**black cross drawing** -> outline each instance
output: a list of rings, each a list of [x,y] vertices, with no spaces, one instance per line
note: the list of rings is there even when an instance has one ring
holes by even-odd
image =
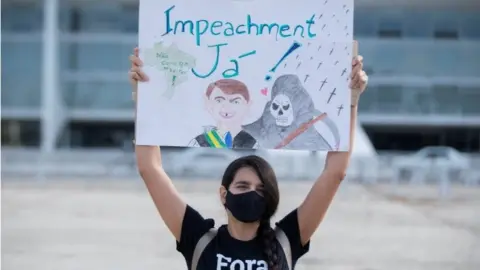
[[[317,50],[318,51],[323,47],[320,45],[319,46]]]
[[[323,63],[324,62],[320,62],[317,67],[317,70],[320,68]]]
[[[337,106],[338,111],[337,115],[339,116],[342,110],[344,109],[343,104],[341,105],[338,107]]]
[[[336,61],[335,64],[336,65],[340,62],[338,61]]]
[[[323,13],[317,18],[320,19],[323,17]]]
[[[326,24],[324,24],[322,28],[323,31],[326,26]]]
[[[332,48],[329,54],[332,55],[334,50],[334,48]]]
[[[310,75],[306,75],[304,81],[305,84],[307,80],[310,76]]]
[[[349,13],[349,9],[347,9],[346,11],[347,15]]]
[[[342,72],[341,76],[345,75],[347,71],[346,67]]]
[[[331,92],[327,102],[327,104],[331,101],[332,97],[336,95],[336,88],[334,88],[332,92]]]
[[[297,68],[298,69],[300,67],[301,63],[302,62],[298,63]]]
[[[320,82],[322,83],[319,89],[320,92],[324,86],[324,85],[328,83],[327,78],[326,78],[322,81]]]

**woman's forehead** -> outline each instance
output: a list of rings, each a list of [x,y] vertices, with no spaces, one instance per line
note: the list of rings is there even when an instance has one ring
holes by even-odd
[[[246,183],[256,185],[262,184],[261,180],[260,179],[253,168],[248,167],[244,167],[244,168],[239,169],[236,174],[232,183],[234,184],[241,183]]]

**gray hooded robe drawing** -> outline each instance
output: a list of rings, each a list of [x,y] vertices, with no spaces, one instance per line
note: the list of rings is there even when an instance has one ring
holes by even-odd
[[[265,106],[263,113],[259,119],[252,123],[244,126],[244,130],[253,136],[258,141],[260,148],[274,148],[281,144],[289,135],[306,123],[323,113],[315,108],[312,98],[303,86],[299,78],[295,75],[288,74],[278,77],[275,81],[272,88],[271,99]],[[324,150],[335,150],[335,145],[330,145],[313,125],[287,144],[282,149]],[[326,124],[334,136],[336,145],[339,145],[340,137],[337,127],[331,119],[327,116],[320,121]]]

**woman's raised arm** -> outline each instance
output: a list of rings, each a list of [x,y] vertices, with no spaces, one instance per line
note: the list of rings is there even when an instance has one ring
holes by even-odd
[[[180,239],[182,227],[182,224],[186,209],[186,204],[182,199],[173,184],[171,180],[164,170],[162,166],[161,152],[159,146],[144,146],[136,145],[135,148],[138,170],[145,183],[148,190],[159,213],[165,223],[178,242]],[[133,91],[132,96],[135,102],[135,109],[136,106],[138,83],[148,81],[147,77],[142,71],[142,62],[138,56],[138,48],[134,50],[134,54],[130,56],[131,66],[129,76]]]
[[[363,69],[363,65],[362,56],[357,56],[353,61],[352,73],[350,86],[352,90],[351,116],[350,131],[350,147],[348,152],[328,152],[324,170],[314,184],[306,198],[298,209],[298,218],[301,241],[304,246],[308,242],[322,220],[341,182],[345,176],[353,146],[357,116],[357,108],[359,96],[365,89],[368,78]]]

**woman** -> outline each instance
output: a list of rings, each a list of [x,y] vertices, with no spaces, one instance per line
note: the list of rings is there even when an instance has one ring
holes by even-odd
[[[177,250],[183,254],[190,270],[234,269],[251,270],[293,270],[297,260],[309,250],[309,240],[321,222],[346,172],[351,152],[328,152],[325,167],[301,205],[279,221],[273,230],[270,224],[270,219],[276,211],[279,203],[279,192],[276,178],[271,166],[263,159],[254,155],[240,158],[234,161],[226,168],[219,191],[220,198],[228,216],[228,224],[220,226],[217,230],[212,230],[214,223],[212,219],[205,219],[193,208],[185,203],[173,185],[169,177],[163,169],[161,155],[158,146],[136,146],[136,154],[139,172],[163,220],[177,241]],[[359,96],[364,91],[368,78],[363,70],[362,56],[354,57],[350,86],[352,90],[351,117],[351,150],[355,131]],[[138,48],[130,58],[132,66],[129,74],[135,101],[138,82],[148,81],[148,77],[142,71],[142,62],[138,57]]]

